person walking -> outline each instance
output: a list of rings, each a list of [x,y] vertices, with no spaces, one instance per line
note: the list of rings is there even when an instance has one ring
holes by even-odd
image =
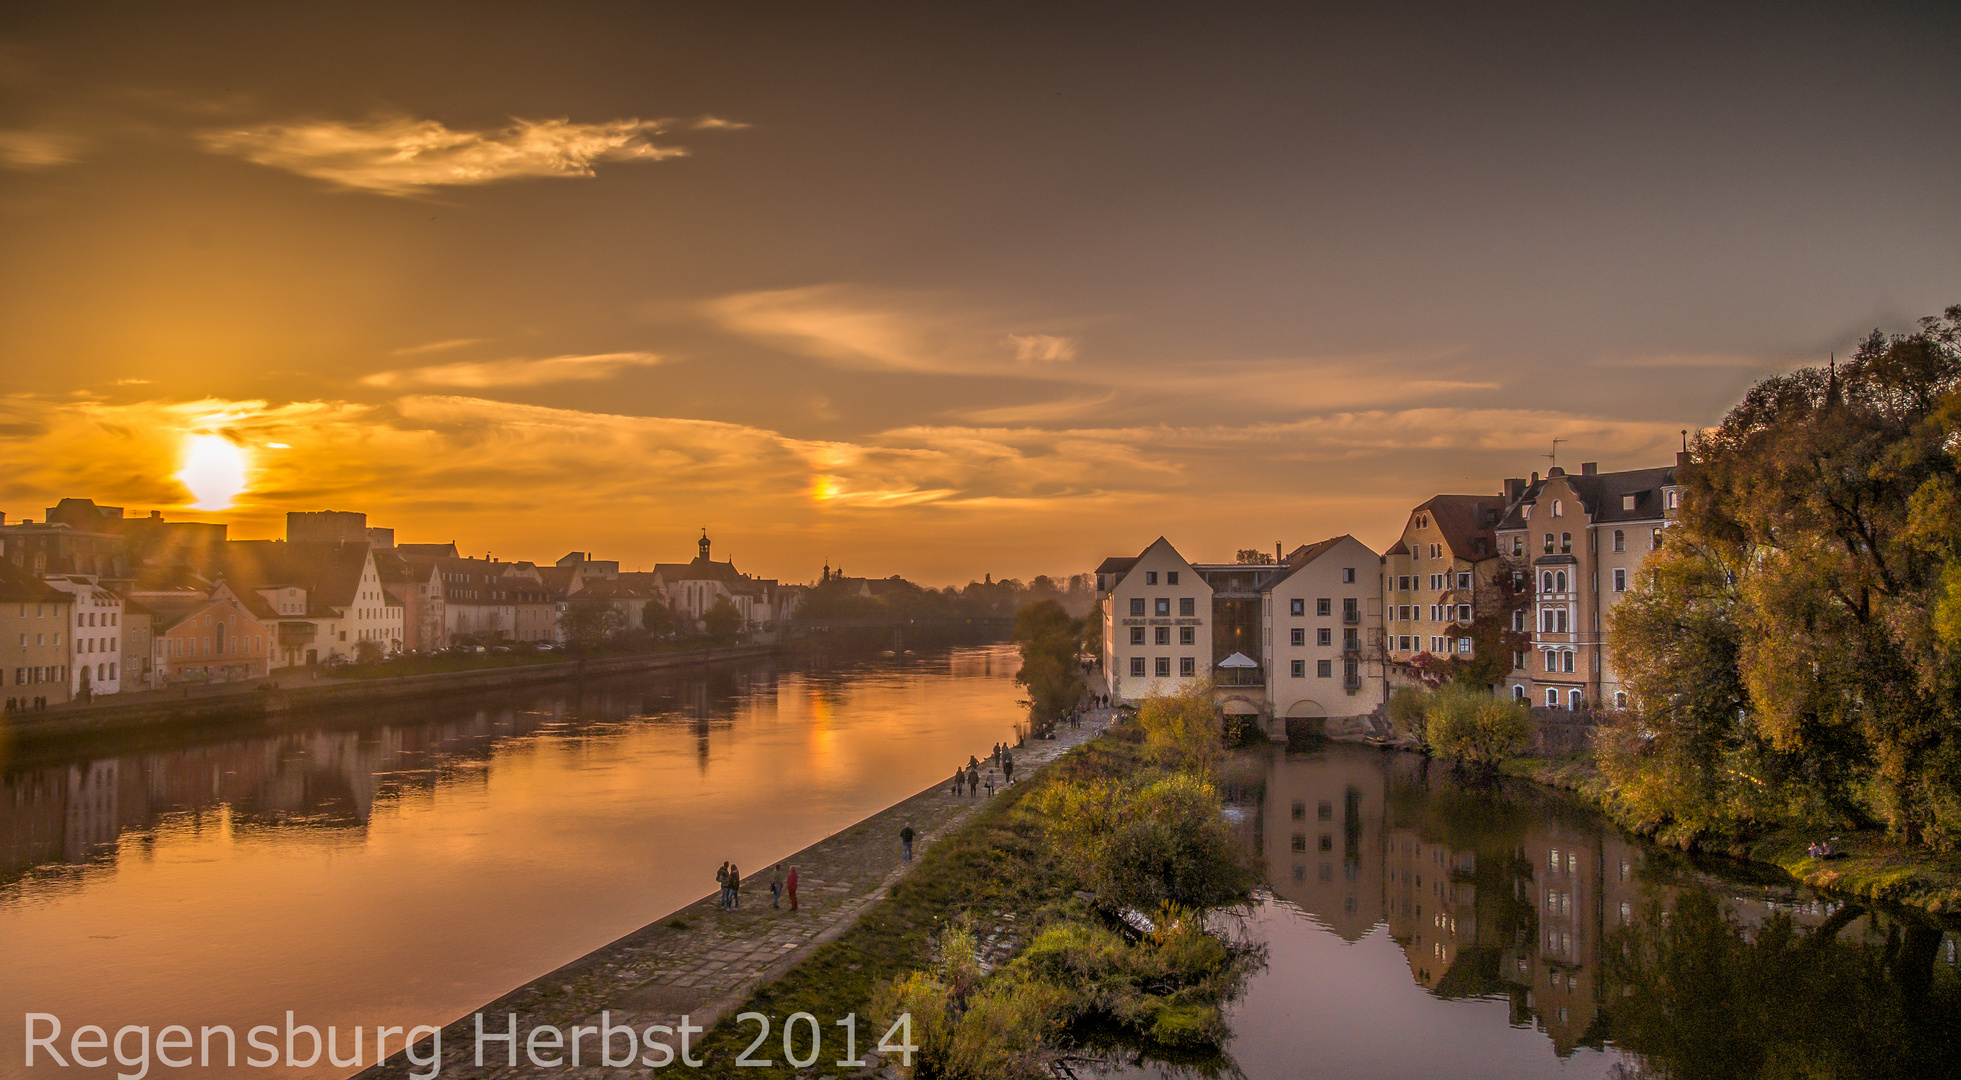
[[[736,910],[739,906],[740,873],[737,867],[731,862],[729,873],[730,910]]]
[[[791,911],[794,912],[798,910],[798,895],[799,875],[796,867],[791,865],[786,881],[786,889]]]
[[[904,824],[899,833],[902,845],[902,861],[911,862],[913,855],[913,842],[916,834],[909,822]]]
[[[966,772],[966,781],[968,794],[970,798],[976,795],[978,788],[978,771],[976,766],[969,766]]]
[[[730,864],[725,860],[718,871],[717,876],[719,891],[719,907],[724,910],[728,909],[730,905],[729,899],[730,895],[729,878]]]
[[[995,783],[994,774],[991,770],[986,776],[985,783],[987,794],[990,799],[995,794]]]
[[[784,886],[784,869],[783,864],[776,864],[773,869],[770,884],[770,888],[772,899],[772,909],[778,909]]]
[[[1009,785],[1013,785],[1014,762],[1011,754],[1004,754],[1003,759],[1002,766],[1005,782]]]

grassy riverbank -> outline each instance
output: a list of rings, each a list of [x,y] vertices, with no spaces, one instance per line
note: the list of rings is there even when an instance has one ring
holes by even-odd
[[[1709,850],[1736,859],[1778,867],[1805,885],[1855,897],[1912,906],[1937,914],[1961,914],[1961,855],[1905,846],[1878,830],[1828,833],[1844,856],[1826,861],[1807,855],[1808,844],[1827,837],[1795,828],[1773,828]],[[1608,785],[1583,754],[1560,758],[1514,758],[1499,767],[1506,774],[1576,793],[1631,830],[1646,835],[1654,831],[1649,823],[1628,821]]]
[[[824,1040],[819,1072],[840,1072],[830,1065],[841,1057],[843,1032],[832,1024],[850,1013],[858,1016],[856,1047],[875,1069],[898,1062],[896,1056],[873,1053],[887,1027],[874,1002],[893,982],[919,986],[920,971],[972,987],[988,977],[1017,979],[1005,999],[975,990],[967,1000],[970,1020],[991,1007],[1000,1013],[989,1021],[987,1041],[1030,1047],[1060,1031],[1044,1030],[1058,1012],[1054,1002],[1028,1004],[1028,996],[1043,998],[1041,985],[1023,978],[1026,962],[1009,960],[1039,938],[1035,952],[1065,965],[1092,954],[1105,965],[1101,972],[1069,972],[1081,982],[1120,980],[1141,955],[1163,952],[1148,942],[1128,947],[1102,926],[1080,884],[1080,866],[1071,865],[1048,832],[1052,821],[1042,806],[1057,789],[1081,782],[1119,782],[1151,772],[1143,751],[1136,743],[1105,737],[1073,751],[997,797],[974,818],[921,853],[919,863],[850,929],[754,995],[706,1036],[711,1061],[730,1062],[755,1040],[758,1026],[734,1017],[752,1011],[772,1018],[771,1033],[754,1054],[777,1064],[745,1075],[795,1075],[783,1059],[782,1024],[798,1011],[819,1017]],[[1185,998],[1173,1009],[1133,993],[1130,1000],[1172,1024],[1199,1011]],[[944,1022],[915,1011],[912,1041],[926,1044],[932,1024],[944,1041]],[[936,944],[957,941],[948,950],[976,956],[938,957]],[[1157,1056],[1175,1059],[1185,1052],[1168,1046],[1153,1048]],[[807,1046],[807,1028],[798,1037]]]

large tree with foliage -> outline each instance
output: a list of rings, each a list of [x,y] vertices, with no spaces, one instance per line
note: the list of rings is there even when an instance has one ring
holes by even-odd
[[[1733,750],[1761,743],[1767,773],[1749,782],[1786,783],[1844,810],[1869,810],[1904,838],[1949,847],[1961,841],[1961,461],[1961,305],[1905,336],[1870,335],[1846,365],[1779,375],[1756,385],[1718,428],[1700,435],[1683,479],[1688,490],[1671,546],[1693,565],[1650,578],[1649,591],[1691,588],[1682,577],[1722,575],[1733,631],[1710,623],[1707,632],[1734,634],[1735,664],[1728,666],[1712,638],[1685,662],[1700,665],[1670,676],[1670,649],[1648,647],[1656,631],[1638,594],[1613,620],[1621,668],[1652,709],[1709,679],[1718,690],[1732,679],[1743,688],[1737,727],[1724,735]],[[1712,703],[1689,700],[1667,710],[1712,737],[1723,731]],[[1670,691],[1669,679],[1696,681]]]
[[[1029,691],[1030,722],[1037,727],[1052,723],[1077,703],[1085,690],[1080,671],[1078,651],[1082,637],[1082,622],[1071,617],[1060,603],[1054,600],[1041,600],[1022,608],[1016,615],[1012,638],[1021,653],[1022,665],[1014,680]]]

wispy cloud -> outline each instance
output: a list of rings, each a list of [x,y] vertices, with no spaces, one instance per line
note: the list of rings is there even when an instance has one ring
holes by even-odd
[[[80,160],[88,142],[78,134],[48,129],[18,129],[14,130],[0,130],[0,164],[19,170],[30,170],[72,164]]]
[[[688,127],[697,130],[741,130],[749,128],[750,124],[711,115],[704,115],[689,123]]]
[[[1049,334],[1010,334],[1007,341],[1015,348],[1017,360],[1025,363],[1048,362],[1064,362],[1074,360],[1078,352],[1078,344],[1074,338]]]
[[[571,381],[587,381],[609,378],[626,368],[651,366],[660,362],[659,355],[643,352],[621,352],[589,355],[569,355],[538,359],[513,358],[487,361],[465,361],[373,373],[360,379],[362,384],[382,388],[403,388],[424,386],[472,389],[534,386]]]
[[[437,121],[391,116],[353,122],[327,120],[271,124],[205,133],[201,141],[209,149],[353,189],[389,195],[411,195],[436,186],[481,184],[520,178],[592,176],[598,162],[655,161],[687,155],[686,147],[655,144],[652,137],[671,125],[668,121],[627,119],[581,124],[564,119],[518,120],[502,130],[454,130]]]
[[[421,355],[445,351],[483,342],[489,340],[484,338],[457,338],[400,348],[393,350],[392,355],[402,356]]]

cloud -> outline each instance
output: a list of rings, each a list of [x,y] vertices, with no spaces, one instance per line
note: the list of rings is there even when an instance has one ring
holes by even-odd
[[[1793,366],[1796,362],[1772,357],[1719,353],[1685,353],[1681,354],[1659,354],[1625,357],[1601,357],[1592,361],[1591,366],[1603,368],[1682,368],[1705,369],[1753,369],[1764,370]]]
[[[1072,361],[1077,357],[1078,343],[1073,338],[1048,334],[1036,334],[1020,335],[1010,334],[1007,341],[1015,347],[1017,360],[1024,363]]]
[[[749,128],[750,124],[710,115],[705,115],[691,122],[688,126],[696,130],[741,130]]]
[[[468,345],[481,343],[488,340],[484,338],[461,338],[433,342],[415,346],[399,348],[392,351],[392,355],[404,356],[425,354],[450,350]]]
[[[87,143],[80,135],[44,129],[23,129],[19,130],[0,130],[0,164],[19,170],[30,170],[72,164],[80,160]]]
[[[276,124],[206,133],[200,139],[208,149],[357,190],[397,196],[414,194],[435,186],[481,184],[520,178],[593,176],[598,162],[658,160],[687,155],[685,147],[657,145],[649,140],[669,122],[626,119],[587,124],[561,119],[516,121],[508,128],[486,131],[453,130],[438,121],[396,116],[357,122],[315,121]]]
[[[382,388],[402,388],[418,386],[439,386],[470,389],[501,387],[535,386],[570,381],[585,381],[609,378],[626,368],[651,366],[660,362],[659,355],[642,352],[621,352],[589,355],[569,355],[540,359],[505,359],[489,361],[468,361],[378,372],[364,377],[359,381],[364,385]]]

